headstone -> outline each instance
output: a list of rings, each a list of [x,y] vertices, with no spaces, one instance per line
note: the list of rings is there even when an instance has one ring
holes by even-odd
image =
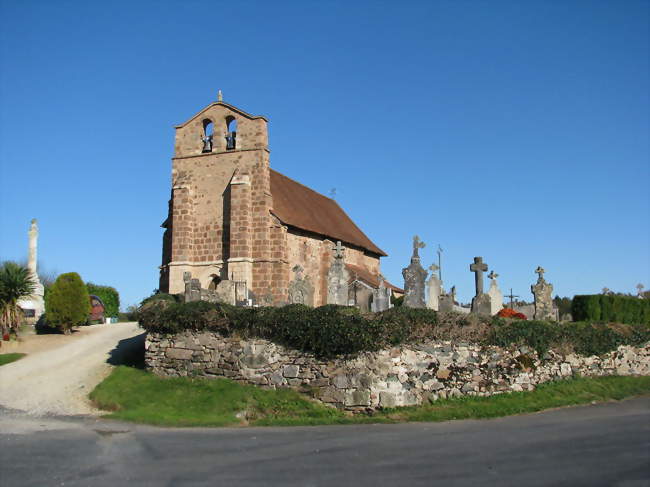
[[[183,275],[185,286],[184,298],[185,302],[201,301],[201,287],[199,279],[192,278],[190,272],[184,272]]]
[[[490,287],[487,294],[490,296],[491,310],[491,315],[494,315],[500,311],[503,307],[503,295],[498,286],[496,279],[499,275],[492,270],[488,276],[491,281],[490,283]]]
[[[427,275],[427,271],[422,268],[420,261],[418,250],[425,247],[425,243],[421,241],[417,235],[413,239],[413,252],[409,266],[401,270],[404,278],[404,287],[405,291],[404,300],[404,306],[414,308],[426,308],[424,297],[425,291],[425,282]]]
[[[32,219],[28,235],[28,269],[34,285],[34,290],[32,295],[28,298],[19,300],[17,304],[23,309],[27,311],[31,322],[36,322],[43,314],[45,310],[44,299],[44,287],[39,278],[37,271],[38,227],[38,223],[36,219]]]
[[[304,304],[309,306],[313,306],[313,299],[314,289],[308,276],[304,278],[303,273],[304,269],[299,265],[295,265],[292,270],[294,273],[294,279],[290,282],[288,292],[289,304]]]
[[[482,261],[482,257],[474,257],[474,263],[470,265],[470,271],[475,273],[475,290],[476,294],[472,300],[471,312],[476,314],[487,315],[491,315],[491,307],[490,296],[483,291],[483,272],[488,271],[488,265]]]
[[[391,295],[391,290],[385,286],[383,277],[380,273],[379,278],[379,284],[377,289],[373,289],[372,293],[373,295],[373,300],[371,304],[371,311],[375,312],[379,312],[387,310],[391,307],[390,299]]]
[[[443,312],[447,312],[454,311],[456,307],[456,287],[453,285],[449,293],[441,293],[439,300],[439,311]]]
[[[439,303],[442,292],[442,282],[434,271],[439,270],[439,265],[433,264],[428,268],[431,272],[430,277],[427,282],[427,299],[426,304],[427,308],[437,311],[439,310]]]
[[[539,320],[552,320],[556,319],[556,314],[553,308],[552,294],[553,290],[552,284],[546,282],[543,276],[545,270],[539,265],[535,271],[538,275],[537,283],[531,286],[531,291],[534,296],[534,305],[535,309],[534,314],[534,319]]]
[[[350,277],[344,262],[344,249],[339,240],[334,248],[333,262],[328,272],[327,281],[328,289],[327,300],[327,304],[348,305],[348,296],[349,288],[348,284]]]

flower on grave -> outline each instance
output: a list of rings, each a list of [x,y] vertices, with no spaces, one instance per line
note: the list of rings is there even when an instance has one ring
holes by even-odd
[[[527,320],[526,316],[522,313],[518,312],[513,309],[509,308],[503,308],[498,312],[496,316],[502,318],[511,318],[523,320]]]

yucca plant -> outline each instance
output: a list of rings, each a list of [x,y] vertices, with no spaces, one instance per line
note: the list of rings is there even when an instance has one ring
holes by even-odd
[[[35,290],[35,283],[29,269],[14,262],[6,261],[0,267],[0,325],[3,337],[6,337],[11,330],[17,331],[21,318],[23,314],[22,310],[18,305],[18,300],[30,297]]]

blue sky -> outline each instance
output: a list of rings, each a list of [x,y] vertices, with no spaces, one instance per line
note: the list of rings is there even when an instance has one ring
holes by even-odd
[[[30,218],[40,221],[39,262],[45,271],[79,272],[85,280],[117,287],[124,306],[136,303],[157,287],[162,233],[170,187],[174,128],[215,99],[220,88],[226,101],[250,113],[269,117],[271,167],[327,195],[335,187],[337,201],[372,239],[389,254],[381,266],[390,281],[402,285],[401,269],[408,264],[414,233],[429,245],[420,252],[426,266],[435,261],[437,244],[443,247],[443,279],[446,287],[456,284],[461,301],[472,299],[474,280],[467,267],[478,254],[499,274],[500,287],[530,299],[535,267],[542,264],[560,296],[599,292],[602,287],[629,293],[639,281],[650,288],[649,35],[649,1],[599,1],[221,2],[139,2],[0,1],[0,259],[25,259]]]

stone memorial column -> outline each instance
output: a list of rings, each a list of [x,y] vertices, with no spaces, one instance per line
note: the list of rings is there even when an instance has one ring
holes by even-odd
[[[404,300],[404,306],[415,308],[426,308],[424,296],[425,288],[425,282],[427,275],[427,271],[422,268],[419,255],[418,250],[425,247],[425,243],[420,241],[417,235],[413,239],[413,252],[409,266],[401,271],[404,278],[404,287],[405,291]]]

